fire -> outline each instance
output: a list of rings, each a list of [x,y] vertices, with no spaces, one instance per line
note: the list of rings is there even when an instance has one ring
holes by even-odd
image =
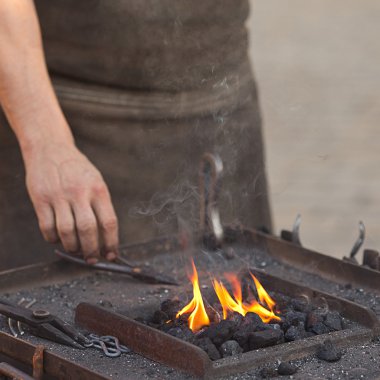
[[[229,293],[221,281],[213,280],[213,286],[223,309],[223,319],[227,319],[229,312],[234,311],[244,316],[249,312],[257,313],[265,324],[273,320],[281,320],[273,311],[275,303],[262,286],[255,276],[251,275],[255,283],[260,302],[267,305],[269,310],[254,299],[251,303],[247,304],[242,302],[242,293],[241,286],[235,274],[227,274],[226,277],[232,286],[233,294],[233,298]]]
[[[255,276],[251,273],[250,274],[251,276],[254,281],[258,295],[259,299],[261,303],[265,303],[269,308],[272,312],[275,305],[275,304],[274,300],[270,297],[261,284]]]
[[[260,302],[254,299],[248,303],[244,303],[242,297],[242,290],[239,280],[235,274],[225,274],[226,278],[231,285],[233,297],[228,291],[221,281],[214,279],[212,280],[213,286],[223,310],[223,319],[227,319],[230,312],[236,312],[244,316],[249,312],[256,313],[264,323],[268,323],[272,320],[282,320],[274,312],[275,301],[272,299],[258,280],[251,272],[250,274],[255,284],[258,297]],[[201,328],[210,324],[210,320],[205,309],[199,286],[198,274],[194,262],[192,262],[193,273],[190,279],[193,285],[193,299],[177,314],[177,318],[182,315],[190,313],[188,320],[189,327],[194,332],[200,330]]]
[[[184,314],[191,313],[188,318],[189,328],[193,331],[197,331],[203,327],[209,325],[210,321],[204,306],[203,300],[199,286],[198,275],[194,262],[192,260],[192,265],[193,271],[192,275],[190,279],[193,285],[193,298],[182,310],[178,312],[176,316],[177,318]]]

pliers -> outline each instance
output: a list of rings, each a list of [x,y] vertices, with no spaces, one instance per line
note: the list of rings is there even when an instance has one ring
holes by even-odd
[[[27,325],[34,335],[55,342],[77,348],[85,348],[84,345],[88,343],[88,339],[68,323],[60,319],[59,317],[52,315],[46,310],[32,310],[0,300],[0,314],[13,319]]]
[[[144,282],[156,284],[179,285],[173,278],[161,274],[149,269],[149,271],[140,267],[132,265],[126,260],[118,256],[114,262],[104,261],[100,261],[95,264],[88,264],[84,259],[80,258],[59,250],[55,250],[56,255],[60,258],[80,265],[99,270],[114,272],[130,275],[131,277],[135,278]]]

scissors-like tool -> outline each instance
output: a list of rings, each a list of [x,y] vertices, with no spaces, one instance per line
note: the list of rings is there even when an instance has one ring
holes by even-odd
[[[95,264],[89,264],[83,259],[58,250],[55,251],[57,256],[63,259],[80,265],[99,270],[108,271],[130,275],[132,277],[145,282],[156,284],[179,285],[174,279],[170,277],[156,272],[151,270],[144,269],[140,267],[131,265],[128,261],[118,256],[114,262],[104,261],[100,261]]]
[[[68,323],[62,320],[58,317],[51,314],[48,311],[39,309],[35,310],[31,310],[20,306],[9,303],[5,301],[0,301],[0,314],[27,325],[32,333],[36,336],[44,338],[54,342],[77,348],[85,348],[84,345],[88,343],[88,339]]]

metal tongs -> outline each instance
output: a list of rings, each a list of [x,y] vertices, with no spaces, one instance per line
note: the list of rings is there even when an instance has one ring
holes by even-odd
[[[45,310],[32,310],[10,303],[6,301],[0,300],[0,314],[27,325],[34,335],[59,343],[76,348],[85,348],[85,344],[89,342],[87,338],[84,336],[72,326],[58,317],[51,314]]]
[[[114,262],[104,261],[100,261],[95,264],[88,264],[84,259],[80,258],[59,250],[55,250],[56,255],[62,259],[90,268],[106,271],[120,273],[128,275],[134,278],[144,282],[155,284],[178,285],[178,283],[174,279],[170,277],[156,272],[152,270],[147,270],[137,266],[132,265],[126,260],[119,256],[115,260]]]

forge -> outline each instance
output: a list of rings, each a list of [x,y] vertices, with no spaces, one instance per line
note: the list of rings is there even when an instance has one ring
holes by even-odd
[[[47,264],[40,264],[0,273],[1,298],[5,303],[16,304],[22,299],[36,301],[30,307],[31,313],[41,317],[39,310],[46,310],[79,329],[80,333],[87,337],[91,334],[116,337],[114,348],[125,346],[123,351],[117,356],[91,345],[82,349],[60,344],[37,336],[22,325],[23,333],[13,337],[7,318],[0,317],[0,374],[7,378],[30,379],[132,379],[168,378],[172,379],[207,378],[246,379],[275,378],[291,366],[296,370],[293,378],[377,379],[380,375],[380,272],[367,265],[359,265],[352,260],[340,260],[303,247],[296,230],[284,232],[281,238],[241,226],[221,226],[215,201],[209,197],[218,193],[205,186],[201,211],[201,229],[189,246],[182,233],[120,248],[122,256],[163,276],[170,276],[178,280],[179,286],[146,283],[119,273],[101,272],[61,260]],[[210,173],[213,180],[204,183],[217,185],[216,170],[218,166],[208,157],[207,164],[203,163],[201,173]]]
[[[0,320],[2,332],[0,336],[2,359],[12,363],[22,364],[21,368],[27,368],[31,365],[35,347],[42,344],[45,348],[44,371],[54,378],[114,378],[118,379],[163,377],[178,379],[186,378],[186,373],[203,378],[217,378],[240,373],[241,378],[262,378],[262,369],[278,367],[278,362],[292,361],[298,368],[299,376],[318,377],[322,373],[336,373],[338,378],[348,378],[344,374],[360,367],[373,377],[379,373],[378,361],[380,352],[379,337],[379,291],[368,286],[369,280],[361,286],[356,283],[360,278],[351,279],[352,273],[344,268],[355,264],[328,257],[254,230],[231,230],[228,244],[205,255],[205,248],[200,248],[195,260],[200,269],[200,291],[205,295],[215,292],[211,283],[207,284],[202,274],[211,272],[220,276],[227,271],[238,273],[243,269],[253,273],[277,304],[280,318],[285,319],[283,303],[304,304],[327,311],[332,314],[339,313],[343,329],[327,331],[321,334],[298,337],[293,341],[284,338],[277,344],[211,360],[208,354],[199,346],[148,323],[165,302],[180,299],[184,305],[192,298],[192,285],[188,280],[189,258],[184,259],[176,253],[181,243],[174,237],[157,240],[127,248],[128,256],[143,261],[147,261],[158,270],[182,280],[180,286],[147,285],[119,274],[110,274],[91,271],[66,262],[35,266],[2,273],[0,279],[3,296],[7,301],[16,302],[22,297],[37,300],[37,307],[47,309],[71,323],[75,320],[84,333],[93,332],[99,335],[116,335],[132,352],[113,359],[106,357],[94,349],[80,350],[60,345],[28,334],[15,338],[11,336],[5,319]],[[290,265],[280,260],[267,250],[272,245],[283,248],[295,261],[298,252],[325,260],[335,260],[337,276],[335,281],[328,279],[329,275],[321,271],[316,275],[316,266],[312,263],[307,267],[308,271],[297,269],[300,264]],[[328,338],[343,357],[334,363],[322,361],[316,357],[317,352]],[[374,284],[379,280],[379,273],[355,265],[356,270],[367,271]]]

